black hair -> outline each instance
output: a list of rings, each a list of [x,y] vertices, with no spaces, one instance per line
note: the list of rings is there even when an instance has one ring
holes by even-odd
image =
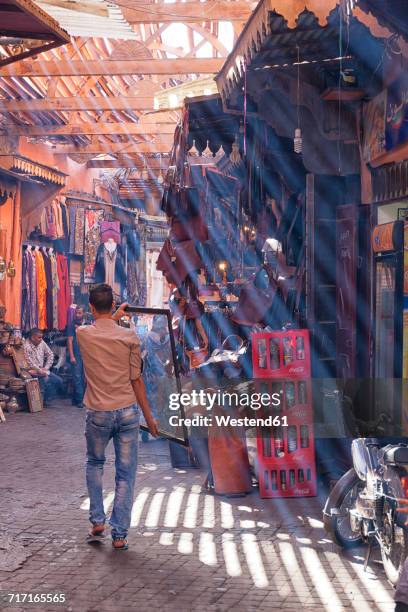
[[[37,327],[34,327],[29,331],[28,336],[30,339],[34,336],[33,335],[39,334],[43,335],[43,330]]]
[[[108,314],[112,309],[112,305],[114,300],[112,288],[109,284],[99,284],[90,290],[89,295],[89,302],[95,309],[99,314]]]

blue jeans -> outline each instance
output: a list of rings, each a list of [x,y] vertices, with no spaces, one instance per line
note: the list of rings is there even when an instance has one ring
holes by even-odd
[[[138,454],[138,441],[140,412],[138,406],[134,405],[130,407],[111,411],[103,411],[87,410],[85,431],[87,448],[86,479],[90,501],[90,520],[92,524],[105,524],[106,518],[103,502],[103,469],[105,461],[105,450],[112,437],[115,451],[115,495],[110,522],[112,538],[126,538],[130,524]]]
[[[84,396],[85,388],[85,381],[83,363],[82,358],[79,352],[75,353],[75,357],[76,363],[71,365],[72,374],[73,392],[73,403],[77,404],[81,404],[83,400]]]
[[[48,401],[54,399],[57,395],[61,393],[63,389],[63,379],[59,376],[51,372],[50,372],[48,376],[39,378],[39,383],[41,391],[42,392],[44,401]]]

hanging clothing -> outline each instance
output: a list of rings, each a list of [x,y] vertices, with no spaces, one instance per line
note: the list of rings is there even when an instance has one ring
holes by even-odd
[[[100,240],[103,244],[108,241],[111,237],[116,243],[120,242],[120,221],[109,221],[103,220],[100,225]]]
[[[68,210],[69,220],[69,254],[75,254],[75,246],[76,224],[76,207],[70,206]]]
[[[55,228],[55,234],[56,238],[60,238],[64,235],[63,234],[62,213],[61,206],[58,200],[56,198],[52,203],[51,207],[53,212]]]
[[[115,296],[121,296],[121,287],[119,283],[115,279],[115,273],[117,254],[117,249],[111,251],[106,248],[104,250],[105,280],[105,282],[112,287],[113,292]]]
[[[34,254],[35,255],[37,271],[37,287],[38,309],[38,327],[43,330],[47,328],[47,315],[46,302],[47,282],[45,270],[44,259],[43,253],[38,250],[36,250]]]
[[[137,263],[133,261],[128,261],[127,270],[127,282],[126,286],[127,292],[127,298],[129,303],[135,305],[139,305],[139,291],[138,286],[137,267]]]
[[[127,256],[128,262],[136,261],[140,259],[141,243],[139,233],[135,230],[128,230],[125,234],[126,243],[127,251]]]
[[[32,266],[33,266],[32,257],[28,249],[26,249],[23,254],[22,273],[22,296],[21,319],[21,326],[23,331],[29,331],[32,326],[31,323],[31,308],[32,295],[31,288]]]
[[[74,253],[78,255],[84,255],[84,243],[85,221],[85,212],[84,208],[79,208],[79,207],[75,209],[75,225],[74,248]]]
[[[67,325],[67,317],[68,311],[71,301],[71,295],[70,291],[68,267],[66,256],[59,254],[57,256],[57,268],[59,284],[58,297],[58,330],[64,330]]]
[[[8,196],[5,202],[0,208],[0,223],[2,238],[0,238],[0,255],[8,262],[13,261],[16,272],[15,277],[6,276],[0,283],[0,303],[3,303],[7,309],[7,317],[10,323],[14,325],[20,325],[21,313],[21,291],[22,269],[21,228],[21,214],[20,209],[21,193],[21,189],[20,185],[5,177],[1,176],[0,181],[0,190],[2,193],[7,192]]]
[[[99,245],[100,245],[100,226],[104,216],[104,210],[97,210],[87,209],[85,212],[85,238],[84,261],[84,283],[94,283],[95,281],[94,272],[96,259]]]
[[[31,273],[30,286],[31,284],[30,308],[30,328],[34,327],[38,327],[39,322],[38,317],[38,301],[37,278],[37,263],[34,251],[29,251],[32,260]]]
[[[58,305],[59,283],[57,260],[56,256],[52,251],[50,258],[51,263],[52,283],[52,296],[53,300],[52,323],[52,329],[58,329],[59,318],[58,317]]]
[[[106,283],[111,284],[112,288],[116,287],[120,296],[123,294],[123,290],[126,286],[126,273],[123,260],[123,252],[119,244],[117,245],[113,255],[111,255],[103,243],[98,247],[94,269],[94,277],[96,283]],[[110,278],[110,282],[106,279]]]
[[[52,274],[52,269],[51,256],[47,252],[43,252],[45,273],[47,286],[46,293],[46,311],[47,329],[53,329],[53,297]]]

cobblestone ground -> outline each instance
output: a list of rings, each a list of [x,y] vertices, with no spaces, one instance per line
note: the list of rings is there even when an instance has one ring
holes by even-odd
[[[363,550],[343,554],[327,539],[321,523],[320,501],[314,500],[265,501],[259,499],[257,491],[245,498],[229,499],[216,497],[200,492],[204,476],[198,469],[185,471],[170,468],[166,442],[152,442],[140,445],[140,460],[128,552],[114,552],[108,542],[96,548],[87,544],[87,498],[83,474],[84,450],[84,413],[66,403],[38,414],[19,413],[7,417],[7,423],[0,426],[0,560],[4,542],[12,541],[16,551],[28,556],[19,569],[0,572],[0,588],[7,591],[47,593],[54,592],[66,593],[66,605],[37,605],[36,610],[64,610],[80,612],[176,610],[180,612],[197,611],[299,610],[300,605],[303,609],[337,611],[351,609],[358,612],[393,611],[392,594],[380,564],[373,562],[368,572],[363,571]],[[110,451],[105,474],[105,497],[108,507],[112,500],[113,478],[113,457]],[[26,605],[19,610],[33,609]]]

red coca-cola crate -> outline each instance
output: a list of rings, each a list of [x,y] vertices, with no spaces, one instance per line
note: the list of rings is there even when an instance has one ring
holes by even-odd
[[[280,407],[267,410],[262,416],[276,416],[280,418],[280,425],[273,427],[258,427],[257,437],[258,472],[260,496],[264,498],[285,497],[308,497],[317,495],[317,488],[312,399],[311,394],[311,379],[303,380],[256,381],[255,385],[257,392],[273,394],[279,392],[282,398]]]
[[[310,345],[309,330],[291,330],[283,332],[259,332],[252,334],[252,352],[253,374],[254,378],[277,378],[302,379],[311,377]]]

